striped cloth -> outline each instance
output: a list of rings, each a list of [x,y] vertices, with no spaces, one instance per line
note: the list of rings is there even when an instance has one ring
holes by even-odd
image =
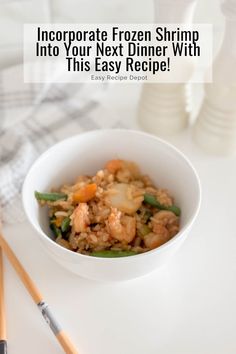
[[[24,214],[22,208],[20,194],[23,181],[26,174],[30,166],[37,156],[54,143],[71,135],[84,131],[106,127],[119,126],[119,122],[109,122],[101,116],[101,120],[92,113],[97,107],[106,89],[106,85],[86,84],[53,84],[49,85],[35,84],[24,84],[22,66],[17,66],[0,72],[0,202],[4,211],[3,218],[4,222],[12,223],[24,220]]]

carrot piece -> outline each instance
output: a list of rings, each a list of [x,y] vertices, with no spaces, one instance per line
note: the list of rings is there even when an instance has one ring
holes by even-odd
[[[109,172],[113,174],[115,173],[124,166],[124,164],[123,160],[115,159],[117,160],[111,160],[106,163],[105,167]]]
[[[89,201],[95,196],[97,189],[97,185],[94,183],[90,184],[89,184],[83,187],[79,190],[74,193],[73,196],[73,201],[76,202],[85,203]]]

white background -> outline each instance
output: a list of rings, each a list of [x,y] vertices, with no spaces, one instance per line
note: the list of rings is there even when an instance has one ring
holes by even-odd
[[[6,236],[19,258],[25,266],[77,346],[81,354],[236,354],[236,338],[235,334],[236,322],[236,282],[235,187],[236,173],[234,157],[222,158],[208,156],[193,144],[188,131],[171,140],[192,160],[200,176],[203,189],[203,200],[199,217],[192,231],[180,250],[164,268],[140,279],[118,284],[104,284],[83,279],[68,272],[53,262],[43,250],[36,235],[27,224],[5,227]],[[62,352],[43,320],[40,314],[8,263],[6,261],[6,285],[7,319],[10,354],[38,354],[47,353],[54,354]],[[132,85],[113,85],[102,105],[94,114],[111,118],[117,114],[135,128],[136,112],[135,108],[138,99],[139,89]]]

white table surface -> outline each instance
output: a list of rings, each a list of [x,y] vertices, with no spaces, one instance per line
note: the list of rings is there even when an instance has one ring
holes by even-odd
[[[27,222],[17,225],[5,226],[5,235],[15,252],[34,280],[75,344],[78,348],[80,354],[236,354],[236,212],[235,208],[236,192],[235,184],[236,178],[236,159],[232,157],[224,158],[208,156],[191,143],[189,131],[184,133],[170,140],[192,160],[199,174],[202,183],[203,199],[200,214],[188,238],[178,252],[163,269],[158,270],[147,276],[127,282],[114,284],[100,283],[80,278],[55,264],[44,251],[36,235]],[[63,352],[31,299],[5,258],[5,284],[9,354],[58,354]],[[121,115],[135,128],[135,108],[138,96],[139,88],[133,84],[126,86],[114,85],[108,94],[103,106],[97,110],[97,114]]]

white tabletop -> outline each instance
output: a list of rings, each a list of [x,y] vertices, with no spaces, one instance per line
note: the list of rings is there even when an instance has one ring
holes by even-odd
[[[203,199],[200,214],[189,236],[178,252],[164,268],[142,278],[122,283],[111,284],[95,282],[81,278],[63,269],[46,255],[36,235],[27,222],[19,225],[5,226],[5,235],[16,254],[34,280],[81,354],[236,354],[236,242],[235,223],[236,215],[235,207],[236,193],[236,159],[232,157],[224,158],[212,157],[199,150],[191,141],[189,131],[184,133],[170,140],[188,156],[196,167],[202,183]],[[9,354],[58,354],[63,352],[31,299],[5,258],[5,284]],[[135,110],[139,88],[133,84],[126,86],[114,85],[97,114],[108,114],[112,116],[119,114],[130,122],[130,126],[135,127]]]

